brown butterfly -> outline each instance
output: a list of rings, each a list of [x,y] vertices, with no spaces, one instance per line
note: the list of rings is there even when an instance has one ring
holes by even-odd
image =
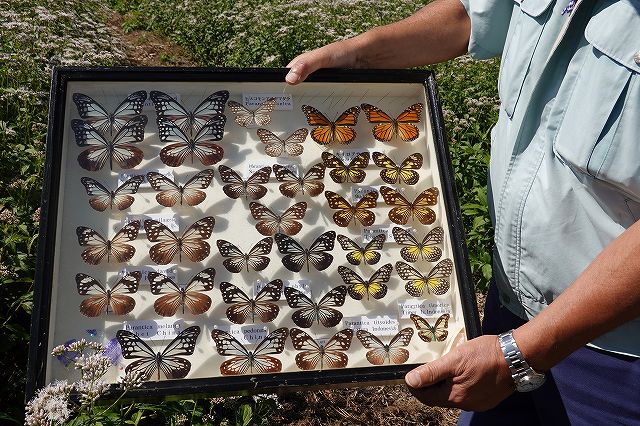
[[[413,202],[409,202],[405,197],[395,190],[385,186],[381,186],[380,191],[384,200],[387,205],[396,206],[389,211],[388,216],[391,221],[398,224],[404,225],[408,222],[409,218],[415,218],[425,225],[432,224],[436,218],[436,213],[429,207],[436,205],[439,192],[437,188],[433,187],[423,191],[416,198]]]
[[[369,122],[376,124],[372,130],[374,138],[379,141],[386,142],[398,137],[404,141],[412,141],[418,138],[419,134],[419,129],[412,123],[419,123],[423,107],[423,103],[417,103],[408,107],[394,119],[386,113],[377,107],[369,104],[363,103],[361,106],[366,115]]]
[[[174,316],[180,307],[183,315],[185,312],[185,306],[192,315],[198,315],[207,311],[211,305],[211,297],[201,292],[212,290],[214,286],[215,268],[207,268],[194,276],[189,283],[184,286],[179,285],[165,275],[154,272],[148,272],[148,278],[152,294],[156,295],[165,294],[154,302],[154,309],[157,314],[166,317]],[[170,291],[167,294],[164,290],[168,287]]]
[[[89,201],[90,206],[95,210],[99,211],[103,211],[108,208],[113,209],[114,205],[119,210],[123,210],[131,206],[135,199],[130,194],[135,194],[144,180],[144,176],[138,175],[129,179],[117,188],[116,190],[112,191],[94,179],[87,177],[82,177],[81,182],[84,186],[88,196],[90,196]]]
[[[295,360],[299,368],[303,370],[313,370],[317,369],[322,370],[326,367],[331,368],[343,368],[347,366],[348,362],[348,356],[344,352],[348,350],[351,344],[353,334],[353,330],[349,329],[345,329],[338,332],[332,336],[325,344],[320,344],[304,331],[293,327],[290,332],[292,344],[295,349],[301,352],[296,355]]]
[[[343,280],[348,286],[349,295],[356,300],[362,300],[365,295],[368,301],[370,296],[376,299],[381,299],[386,295],[388,289],[385,283],[389,281],[393,267],[391,263],[384,265],[375,272],[373,274],[369,280],[365,280],[352,270],[343,266],[338,266],[338,271]]]
[[[390,184],[404,183],[408,185],[415,185],[419,179],[419,174],[413,170],[421,169],[423,162],[423,156],[419,153],[415,153],[410,155],[403,160],[399,166],[385,154],[378,152],[374,152],[372,155],[374,162],[377,166],[382,168],[380,175],[383,181]]]
[[[356,138],[356,133],[353,127],[357,124],[357,120],[360,108],[356,106],[350,108],[345,111],[334,121],[329,120],[325,115],[315,108],[307,105],[302,105],[302,111],[306,114],[307,121],[310,126],[317,126],[311,131],[311,136],[314,141],[321,145],[328,145],[334,143],[344,144],[345,145],[350,143]]]
[[[333,256],[328,252],[333,250],[335,242],[335,231],[328,231],[318,236],[308,249],[304,249],[300,244],[290,237],[280,233],[276,233],[274,237],[280,253],[285,255],[282,259],[283,265],[290,271],[295,272],[299,272],[306,263],[308,273],[310,271],[309,264],[313,265],[316,270],[320,271],[324,270],[330,266],[333,260]]]
[[[397,364],[403,364],[409,359],[409,351],[403,348],[409,344],[414,333],[412,328],[408,327],[401,330],[392,338],[388,344],[383,343],[380,339],[371,333],[365,330],[358,330],[355,335],[365,348],[370,350],[366,354],[367,360],[373,365],[382,365],[386,362]]]
[[[192,262],[198,262],[203,260],[210,254],[210,244],[203,240],[207,240],[212,234],[215,221],[214,217],[209,216],[197,221],[185,230],[181,237],[177,237],[168,227],[161,223],[154,220],[144,220],[144,227],[149,241],[157,243],[150,248],[149,253],[152,260],[158,264],[167,264],[171,262],[176,254],[179,254],[179,261],[181,261],[183,252]]]
[[[343,319],[343,314],[335,308],[344,305],[346,299],[347,289],[345,285],[340,285],[326,293],[317,303],[298,290],[291,287],[284,287],[285,297],[289,306],[294,309],[298,309],[292,315],[293,322],[298,326],[304,328],[308,328],[312,326],[314,322],[328,328],[336,326]]]
[[[418,335],[423,341],[430,342],[434,341],[441,342],[445,341],[448,335],[448,322],[450,318],[450,314],[443,314],[436,320],[434,325],[432,326],[427,319],[415,314],[411,314],[410,316],[418,331]]]
[[[261,142],[265,145],[264,150],[266,154],[272,157],[279,157],[285,152],[291,156],[297,156],[301,155],[304,149],[302,144],[308,135],[308,129],[303,128],[296,130],[290,135],[284,139],[281,139],[273,133],[266,129],[261,128],[257,130],[257,134]]]
[[[256,317],[263,323],[272,322],[277,316],[279,312],[279,306],[275,303],[281,298],[283,282],[278,279],[270,282],[263,287],[252,300],[246,293],[236,286],[227,282],[221,282],[220,288],[224,302],[228,304],[232,304],[226,311],[227,318],[232,322],[236,324],[243,324],[249,320],[254,324]]]
[[[221,374],[226,376],[231,375],[239,375],[247,373],[276,373],[282,370],[282,364],[280,360],[272,356],[283,352],[288,334],[288,328],[279,328],[274,331],[264,338],[256,347],[254,351],[249,351],[236,339],[227,332],[217,329],[212,330],[211,334],[215,344],[218,354],[225,356],[232,356],[232,358],[223,362],[220,367]]]
[[[399,276],[404,280],[408,281],[405,286],[406,292],[415,297],[421,297],[426,287],[428,293],[438,295],[443,295],[449,290],[450,286],[449,278],[453,270],[453,262],[449,259],[443,259],[434,266],[426,277],[413,267],[403,262],[396,262],[396,269]]]
[[[192,165],[197,158],[203,165],[208,166],[215,164],[222,160],[224,153],[223,148],[212,142],[219,141],[223,138],[226,119],[224,115],[218,114],[205,123],[197,132],[185,132],[180,126],[164,116],[159,116],[157,121],[159,132],[159,139],[164,142],[175,142],[164,147],[160,152],[160,158],[163,163],[171,167],[176,167],[181,166],[189,157]]]
[[[80,312],[87,317],[95,317],[100,316],[105,310],[107,315],[112,312],[116,315],[125,315],[131,312],[134,308],[136,303],[134,299],[124,293],[132,294],[137,292],[142,274],[138,271],[134,271],[122,277],[111,289],[106,288],[98,281],[94,278],[86,274],[78,273],[75,278],[77,286],[77,290],[80,295],[89,295],[89,297],[83,300],[80,305]]]
[[[225,240],[220,239],[216,242],[221,255],[227,258],[222,263],[228,271],[234,273],[240,273],[244,268],[248,272],[250,267],[255,271],[263,271],[269,264],[271,260],[267,256],[271,251],[273,243],[273,239],[269,236],[257,242],[249,252],[245,254],[235,245]]]
[[[278,215],[265,206],[257,202],[251,202],[249,205],[251,213],[254,219],[258,220],[255,226],[259,233],[266,236],[271,236],[277,233],[282,233],[288,235],[296,235],[302,228],[302,223],[298,221],[303,219],[305,215],[307,207],[307,203],[303,202],[296,203],[284,211],[282,214]]]
[[[371,226],[375,220],[375,215],[370,209],[376,208],[378,195],[377,191],[368,192],[353,206],[337,193],[330,191],[325,191],[325,195],[327,199],[330,208],[339,210],[333,214],[333,219],[337,226],[347,227],[352,220],[356,225],[358,221],[364,226]]]
[[[220,164],[219,169],[221,180],[227,184],[223,186],[223,191],[229,198],[236,199],[240,197],[247,199],[257,200],[263,197],[267,192],[267,188],[261,185],[269,181],[271,172],[271,167],[264,167],[258,170],[249,177],[246,181],[241,178],[239,174],[232,169]]]
[[[199,204],[206,198],[206,194],[200,190],[207,188],[210,184],[214,176],[214,170],[208,169],[197,173],[188,180],[184,185],[180,185],[160,173],[152,172],[147,173],[147,179],[154,190],[160,191],[156,196],[157,203],[165,207],[172,207],[179,201],[180,205],[186,204],[190,206],[194,206]]]
[[[296,176],[292,171],[282,165],[274,164],[273,169],[278,181],[283,182],[279,187],[280,192],[284,195],[290,198],[295,197],[298,193],[307,194],[311,197],[319,195],[324,189],[324,185],[323,181],[325,172],[325,167],[320,163],[314,165],[301,177]]]
[[[234,101],[228,101],[229,108],[235,115],[234,119],[237,124],[243,127],[246,127],[254,125],[263,126],[268,126],[271,122],[270,114],[275,109],[276,103],[276,98],[268,98],[253,110],[251,110],[239,103]]]
[[[358,154],[347,165],[339,158],[331,153],[324,151],[321,156],[323,163],[327,168],[332,169],[329,174],[333,181],[337,183],[343,183],[348,182],[359,183],[363,182],[366,176],[364,169],[368,166],[370,158],[369,152],[362,152]]]
[[[107,240],[94,230],[90,228],[82,226],[77,227],[76,232],[80,246],[86,247],[81,254],[83,260],[87,263],[94,265],[99,264],[106,255],[108,263],[113,256],[117,263],[122,263],[130,260],[135,255],[135,248],[127,242],[137,239],[140,224],[140,220],[136,220],[129,223],[119,230],[111,240]]]

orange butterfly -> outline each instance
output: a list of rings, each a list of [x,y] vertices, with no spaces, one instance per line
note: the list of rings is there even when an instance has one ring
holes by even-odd
[[[357,120],[360,108],[356,106],[350,108],[345,111],[333,122],[328,119],[325,115],[313,107],[303,104],[302,109],[306,116],[309,126],[317,126],[311,132],[311,136],[314,141],[321,145],[328,145],[336,142],[345,145],[350,143],[356,138],[356,133],[353,127],[357,124]]]
[[[363,103],[361,106],[367,117],[369,123],[377,123],[372,130],[374,138],[379,141],[387,142],[396,137],[398,137],[404,141],[414,141],[419,135],[419,130],[413,123],[419,123],[423,107],[423,103],[417,103],[408,107],[395,119],[377,107],[369,104]]]
[[[406,225],[410,217],[417,219],[424,225],[432,224],[436,219],[436,213],[429,207],[436,205],[439,192],[436,186],[423,191],[417,196],[413,202],[409,202],[406,198],[397,191],[389,187],[381,186],[380,191],[386,204],[394,207],[389,211],[388,216],[391,221],[397,224]]]
[[[331,191],[325,191],[325,195],[327,199],[330,208],[338,210],[333,216],[335,224],[342,227],[347,227],[352,220],[356,225],[358,220],[364,226],[371,226],[375,220],[375,214],[370,210],[377,206],[378,195],[377,191],[367,192],[358,202],[353,205],[346,201],[343,197],[336,193]]]

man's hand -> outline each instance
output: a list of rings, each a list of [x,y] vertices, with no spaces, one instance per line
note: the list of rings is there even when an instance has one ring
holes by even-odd
[[[321,68],[356,68],[356,59],[357,41],[351,40],[338,41],[314,50],[299,55],[291,61],[286,67],[290,69],[284,80],[289,84],[295,85],[303,81],[313,72]]]
[[[512,377],[496,336],[492,335],[486,335],[471,340],[461,344],[442,357],[434,361],[423,365],[407,373],[405,380],[409,387],[410,392],[423,403],[431,406],[452,407],[475,411],[483,411],[494,407],[513,392],[515,388]]]

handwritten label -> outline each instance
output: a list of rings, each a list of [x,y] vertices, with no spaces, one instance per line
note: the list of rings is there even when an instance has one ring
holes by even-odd
[[[368,227],[363,228],[362,235],[363,243],[369,243],[373,238],[379,234],[386,234],[386,241],[396,243],[395,239],[393,236],[392,229],[395,227],[403,228],[414,234],[416,233],[415,229],[394,224],[392,226],[386,225],[376,225]]]
[[[356,157],[359,154],[363,152],[368,152],[368,150],[356,149],[342,149],[335,152],[334,155],[340,159],[345,165],[351,162],[355,156]]]
[[[219,329],[228,333],[238,340],[241,343],[245,345],[258,343],[264,339],[268,334],[268,326],[246,325],[217,325],[213,328]]]
[[[172,169],[166,168],[161,168],[159,169],[148,169],[140,170],[136,172],[123,172],[119,173],[118,181],[118,185],[121,185],[128,180],[135,176],[140,175],[144,176],[144,180],[140,186],[142,188],[150,188],[150,184],[147,180],[146,174],[149,172],[155,172],[161,174],[166,177],[172,180],[174,179],[174,174]]]
[[[119,273],[122,276],[134,271],[140,271],[142,275],[141,281],[144,282],[148,281],[148,273],[153,272],[165,275],[166,276],[175,282],[177,282],[177,271],[178,269],[176,264],[171,264],[167,265],[148,265],[133,267],[126,268],[122,268]]]
[[[396,316],[388,315],[380,315],[382,316],[371,317],[365,316],[347,317],[343,318],[343,323],[346,328],[350,328],[354,330],[365,330],[377,336],[391,336],[396,334],[399,330],[399,322]]]
[[[251,109],[255,109],[265,101],[270,98],[275,98],[276,101],[275,110],[293,110],[293,100],[291,94],[253,94],[247,93],[243,95],[242,102],[244,106]]]
[[[446,313],[451,314],[452,310],[451,304],[449,302],[439,301],[431,301],[414,299],[398,300],[398,309],[400,318],[405,319],[409,318],[411,314],[415,314],[426,317],[434,316],[438,316]]]
[[[150,110],[154,108],[154,104],[150,98],[147,98],[143,106],[143,110]],[[177,93],[168,93],[168,95],[178,102],[181,102],[181,95]]]
[[[351,189],[351,202],[356,203],[362,199],[366,194],[373,192],[379,192],[381,186],[352,186]]]
[[[145,320],[125,321],[123,325],[123,329],[127,330],[146,340],[166,340],[175,338],[179,333],[188,327],[182,320],[161,319],[163,320]]]
[[[312,297],[311,286],[311,280],[307,279],[300,279],[298,280],[285,280],[285,286],[293,288],[299,291],[305,295],[310,298]]]
[[[168,227],[171,231],[176,232],[179,230],[176,214],[144,214],[142,215],[128,215],[123,218],[123,226],[135,220],[140,220],[140,228],[139,232],[143,234],[146,233],[143,225],[145,220],[149,219],[157,221],[163,224]]]
[[[251,161],[246,164],[245,170],[245,178],[247,178],[260,169],[266,167],[272,167],[274,163],[285,167],[291,171],[297,176],[298,174],[298,166],[295,164],[278,161]]]

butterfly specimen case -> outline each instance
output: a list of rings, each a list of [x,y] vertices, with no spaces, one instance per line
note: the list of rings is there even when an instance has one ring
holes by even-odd
[[[52,348],[82,339],[103,343],[112,366],[105,378],[115,385],[125,373],[141,373],[146,383],[129,395],[140,397],[228,392],[264,392],[301,388],[398,382],[409,369],[442,356],[461,340],[479,335],[478,316],[434,77],[430,72],[329,70],[316,73],[301,86],[286,86],[282,69],[217,70],[213,69],[97,69],[61,68],[54,70],[28,381],[28,394],[49,381],[74,378],[77,373],[68,366],[72,353],[52,359]]]

